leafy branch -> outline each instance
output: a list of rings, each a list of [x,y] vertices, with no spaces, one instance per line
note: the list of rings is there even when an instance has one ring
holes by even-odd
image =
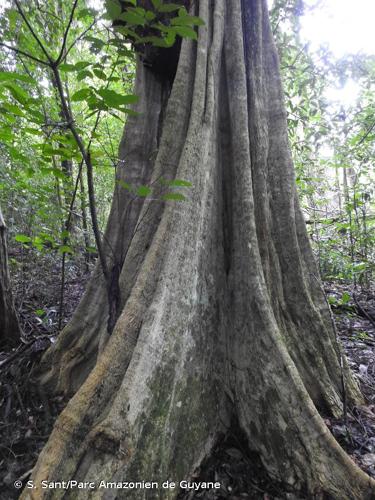
[[[75,1],[72,7],[68,23],[64,33],[62,45],[57,60],[52,58],[34,30],[18,0],[15,1],[17,9],[33,37],[46,57],[47,61],[39,61],[44,65],[49,67],[53,74],[56,84],[61,103],[62,110],[67,126],[71,133],[77,145],[82,156],[83,161],[86,165],[90,211],[94,235],[103,274],[108,287],[109,287],[110,273],[109,273],[105,257],[97,218],[95,196],[93,178],[93,166],[90,154],[85,146],[82,138],[77,129],[66,99],[60,74],[59,66],[63,58],[68,35],[73,19],[78,0]],[[29,57],[27,53],[22,54]]]

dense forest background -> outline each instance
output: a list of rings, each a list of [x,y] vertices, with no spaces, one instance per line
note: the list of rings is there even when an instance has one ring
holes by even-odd
[[[153,63],[141,49],[143,41],[137,39],[137,27],[149,22],[147,11],[126,13],[123,26],[113,26],[112,20],[118,18],[117,3],[109,0],[106,6],[98,1],[76,1],[72,16],[71,2],[30,0],[22,4],[35,37],[14,6],[4,2],[0,8],[0,207],[7,229],[9,269],[13,296],[23,344],[38,337],[33,350],[44,350],[69,320],[82,294],[90,273],[101,253],[100,248],[111,204],[119,160],[118,150],[126,117],[133,112],[129,106],[138,100],[133,93],[136,57],[141,57],[146,65]],[[270,11],[272,27],[279,51],[288,117],[288,129],[300,199],[322,279],[326,282],[329,302],[335,308],[352,312],[355,307],[364,310],[357,300],[363,290],[372,290],[375,270],[375,173],[373,168],[375,128],[375,56],[363,53],[352,53],[337,59],[327,46],[311,47],[301,39],[301,18],[320,8],[321,1],[305,3],[301,0],[275,0]],[[191,185],[183,179],[169,182],[159,179],[165,183],[163,199],[183,204]],[[180,12],[173,32],[166,32],[167,43],[173,44],[177,35],[194,38],[199,19],[185,20]],[[119,186],[135,198],[146,197],[159,204],[161,199],[154,194],[154,186],[123,183]],[[332,98],[332,88],[344,88],[348,83],[356,87],[356,98],[347,102]],[[365,341],[370,337],[359,322],[347,335]],[[17,410],[27,433],[29,417],[21,401]],[[53,69],[48,63],[44,49],[59,62]],[[20,370],[25,373],[33,361],[29,361]],[[365,311],[366,320],[372,322],[372,315]],[[150,37],[155,45],[161,44],[156,37]],[[16,391],[14,398],[22,399]]]

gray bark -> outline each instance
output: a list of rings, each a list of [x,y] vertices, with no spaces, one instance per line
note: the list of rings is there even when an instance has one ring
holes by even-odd
[[[132,199],[118,181],[106,235],[108,263],[120,267],[118,318],[110,338],[105,330],[108,313],[103,279],[98,268],[73,319],[44,359],[39,380],[50,390],[74,396],[61,414],[32,474],[37,490],[25,491],[22,498],[155,498],[155,490],[48,491],[40,489],[40,480],[162,481],[188,479],[236,418],[248,438],[249,447],[259,453],[267,471],[294,491],[304,491],[308,498],[372,498],[375,493],[374,481],[356,467],[330,434],[318,410],[338,416],[342,411],[342,375],[349,403],[361,401],[358,389],[342,358],[333,330],[297,198],[293,168],[287,141],[286,120],[276,52],[269,27],[266,3],[262,0],[199,0],[199,13],[206,23],[199,30],[198,44],[184,39],[172,90],[168,83],[139,64],[135,92],[140,95],[139,116],[130,118],[119,153],[124,160],[118,178],[130,184],[156,184],[159,178],[190,180],[192,186],[184,203],[154,201],[159,195],[157,187],[152,199]],[[157,498],[176,498],[177,490],[158,490]]]
[[[14,346],[19,340],[20,334],[20,330],[16,312],[14,307],[11,289],[8,262],[7,239],[5,222],[0,207],[0,348]]]

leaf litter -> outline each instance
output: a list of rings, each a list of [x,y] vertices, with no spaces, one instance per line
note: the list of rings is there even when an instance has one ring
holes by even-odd
[[[57,331],[58,292],[52,278],[46,283],[46,272],[41,278],[36,271],[23,269],[22,274],[16,278],[15,288],[16,302],[25,334],[21,345],[9,352],[0,353],[0,431],[2,438],[0,445],[0,499],[9,500],[19,497],[19,492],[12,487],[15,480],[27,481],[40,452],[48,438],[56,418],[66,403],[60,398],[49,398],[36,387],[30,377],[32,367],[38,364],[44,351],[56,340]],[[325,288],[335,319],[340,340],[347,357],[349,365],[354,372],[366,401],[365,405],[349,409],[347,419],[325,418],[326,424],[336,439],[358,465],[371,476],[375,478],[375,288],[366,289],[334,283],[326,283]],[[221,483],[219,489],[196,491],[181,491],[177,500],[244,500],[248,499],[271,500],[304,500],[292,492],[288,492],[283,485],[268,476],[257,454],[251,451],[239,427],[235,425],[227,435],[219,442],[210,455],[195,472],[191,479],[198,482],[213,481]],[[63,325],[68,321],[82,294],[88,275],[83,276],[78,269],[71,268],[67,284],[67,296],[69,300],[64,312]],[[29,288],[25,294],[24,286],[25,274]]]

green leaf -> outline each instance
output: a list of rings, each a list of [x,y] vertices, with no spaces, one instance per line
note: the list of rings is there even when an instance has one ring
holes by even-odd
[[[110,89],[102,88],[96,92],[103,98],[105,103],[110,107],[116,107],[129,104],[136,103],[138,100],[138,96],[132,94],[126,95],[122,95]]]
[[[184,201],[186,200],[185,196],[180,193],[168,193],[162,196],[163,201],[164,200]]]
[[[353,267],[354,272],[359,272],[365,270],[368,266],[368,264],[364,262],[356,264]]]
[[[156,17],[156,15],[151,11],[146,11],[145,16],[145,18],[147,21],[151,21],[155,19]]]
[[[9,90],[13,97],[15,99],[19,102],[24,105],[30,100],[30,96],[28,94],[24,89],[13,82],[9,82],[3,85]]]
[[[116,181],[118,185],[125,189],[130,191],[132,190],[131,186],[127,183],[123,181],[120,179]]]
[[[17,121],[15,116],[14,116],[6,111],[5,108],[1,108],[3,109],[0,109],[0,113],[4,114],[3,115],[3,117],[6,121],[8,126],[9,125],[13,125]]]
[[[124,21],[131,25],[137,25],[144,26],[146,23],[146,18],[133,11],[126,11],[119,16],[119,19]]]
[[[61,245],[58,251],[62,254],[72,254],[74,253],[72,248],[70,246],[66,245]]]
[[[101,50],[105,44],[106,43],[102,40],[96,37],[90,36],[86,36],[85,39],[90,42],[91,42],[92,49],[97,50]]]
[[[96,77],[102,80],[107,80],[107,77],[105,73],[101,69],[95,68],[94,67],[93,71]]]
[[[131,116],[140,116],[140,113],[137,112],[129,108],[124,108],[122,107],[117,109],[121,110],[124,114],[125,113]]]
[[[78,71],[85,69],[86,67],[92,65],[90,64],[93,64],[88,61],[80,61],[76,63],[75,62],[74,69]]]
[[[121,14],[122,9],[120,4],[119,1],[115,0],[106,0],[105,3],[106,10],[109,17],[109,18],[113,20],[118,19]]]
[[[4,142],[8,141],[13,140],[13,132],[11,127],[9,126],[4,126],[0,127],[0,139],[4,141]]]
[[[40,317],[44,316],[47,313],[43,310],[45,309],[38,309],[34,311],[37,316]]]
[[[80,71],[77,75],[77,81],[81,81],[86,78],[88,77],[92,78],[93,76],[93,74],[88,70],[82,70],[84,71]]]
[[[197,40],[197,34],[195,30],[188,26],[174,26],[174,29],[176,33],[180,36],[184,38],[190,38],[194,40]]]
[[[90,8],[84,8],[80,10],[77,15],[77,19],[81,19],[89,17],[94,17],[95,15],[95,10]]]
[[[176,37],[176,33],[170,33],[164,37],[150,36],[144,37],[141,39],[143,43],[150,43],[156,47],[167,48],[173,46]]]
[[[94,95],[93,94],[87,99],[87,103],[88,105],[90,110],[96,110],[100,109],[102,110],[106,110],[108,109],[104,102],[100,99],[99,99]]]
[[[91,89],[87,88],[84,88],[79,90],[72,95],[71,99],[73,102],[77,102],[85,100],[91,95],[92,95],[92,93]]]
[[[146,186],[140,186],[137,190],[136,194],[141,197],[145,197],[149,195],[151,192],[152,191],[150,187]]]
[[[15,237],[15,241],[23,243],[30,243],[32,240],[33,239],[28,236],[23,234],[17,234]]]
[[[41,175],[44,176],[53,175],[57,178],[59,178],[63,180],[66,180],[67,178],[66,174],[62,171],[57,168],[41,167],[40,170]]]
[[[24,112],[16,105],[9,103],[4,103],[3,106],[5,111],[12,113],[15,115],[23,117],[25,116]]]
[[[342,304],[346,304],[350,301],[351,297],[349,293],[348,292],[344,292],[341,298],[341,302]]]
[[[118,32],[124,35],[132,38],[136,41],[140,41],[142,38],[133,30],[124,26],[115,26],[116,33],[117,32]]]
[[[45,118],[44,120],[44,116],[40,111],[33,109],[28,109],[28,117],[29,121],[30,121],[37,124],[44,124]]]
[[[181,7],[181,5],[171,3],[169,4],[162,4],[158,7],[156,7],[159,12],[167,13],[179,10]]]
[[[29,127],[25,127],[23,130],[23,131],[35,136],[42,136],[45,134],[42,131],[34,128]]]
[[[194,16],[184,15],[186,16],[179,16],[172,19],[171,18],[171,23],[172,25],[185,26],[193,26],[195,25],[200,26],[205,24],[203,20],[201,18]]]
[[[19,12],[15,9],[10,9],[6,11],[5,11],[9,21],[9,28],[10,32],[13,32],[16,27],[16,24],[17,22],[20,18]]]
[[[64,72],[71,72],[76,71],[76,69],[75,65],[66,63],[63,63],[59,65],[59,69]]]
[[[192,187],[192,183],[188,181],[180,179],[174,179],[176,180],[168,181],[168,185],[170,186],[177,187]]]
[[[331,295],[329,295],[328,298],[328,304],[332,306],[336,304],[337,304],[337,299]]]
[[[22,81],[28,83],[36,83],[34,79],[31,77],[27,75],[19,74],[15,72],[8,72],[0,71],[0,81],[6,81],[17,80]]]

